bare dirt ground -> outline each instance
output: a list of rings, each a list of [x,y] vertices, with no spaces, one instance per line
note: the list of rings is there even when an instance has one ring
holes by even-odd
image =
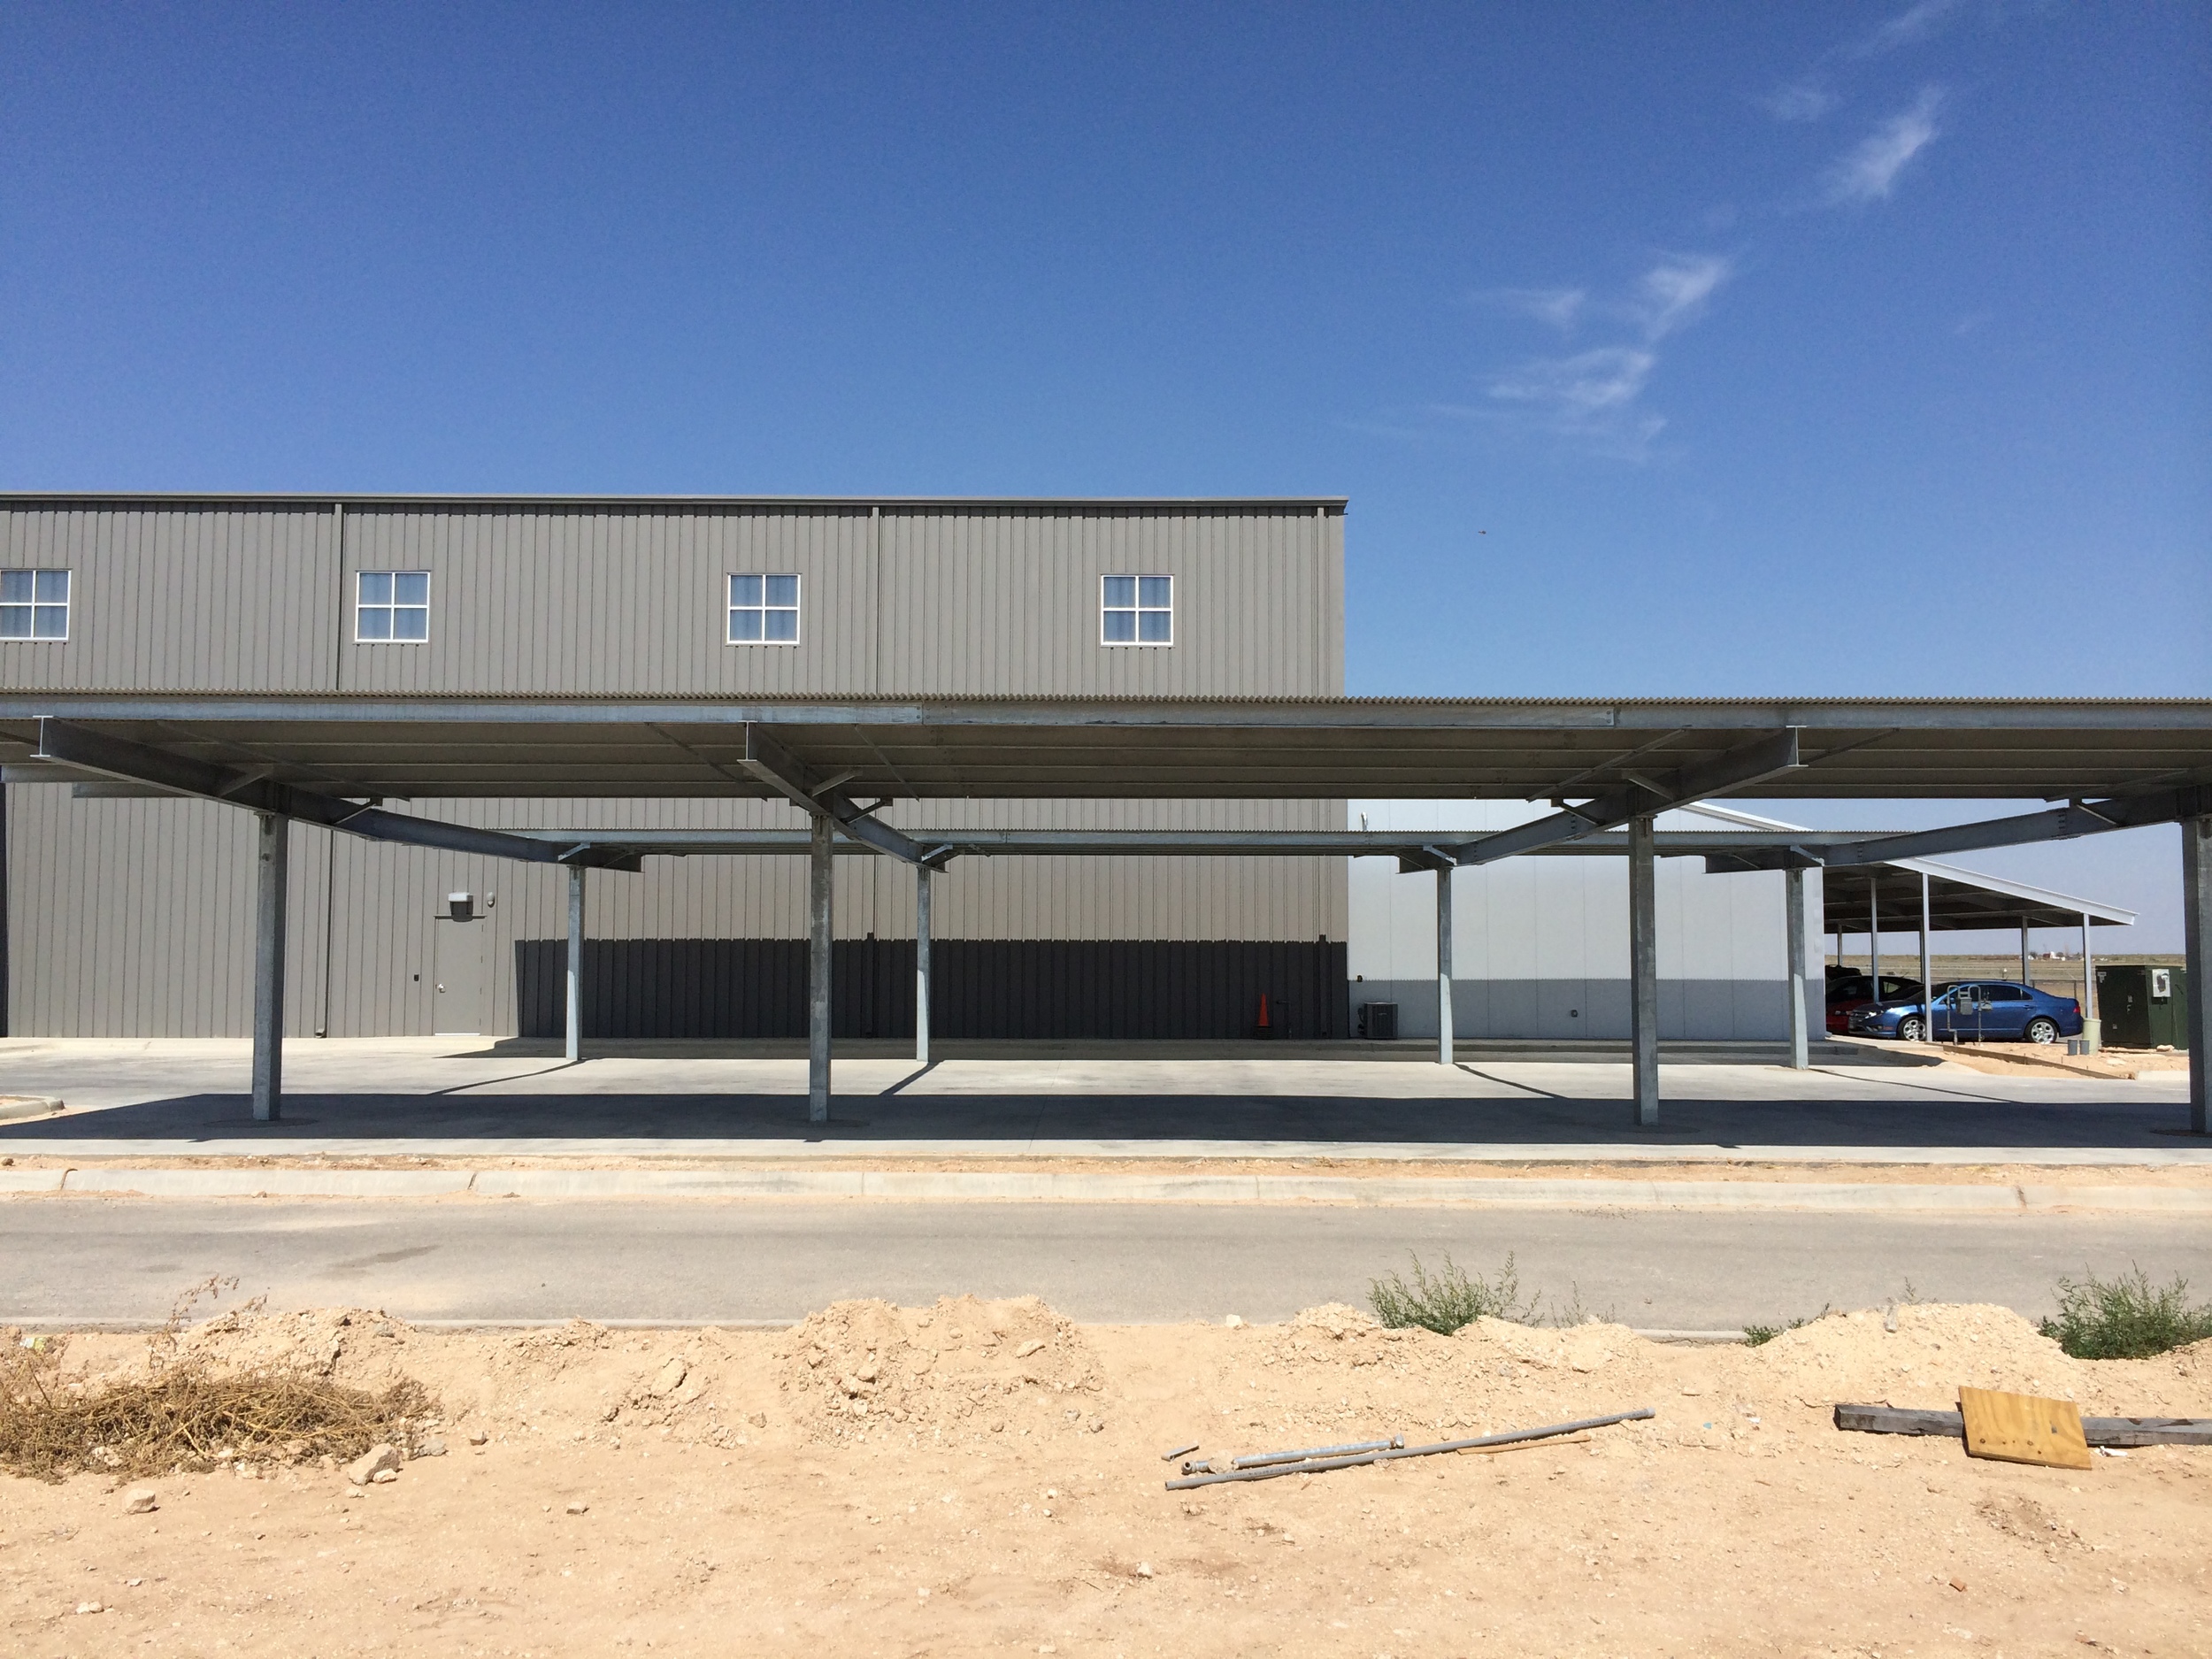
[[[2143,1448],[2078,1473],[1969,1460],[1957,1441],[1842,1434],[1830,1422],[1836,1400],[1950,1407],[1961,1383],[2060,1394],[2103,1415],[2212,1412],[2212,1342],[2149,1362],[2076,1363],[2007,1310],[1920,1305],[1827,1317],[1758,1348],[1663,1347],[1608,1325],[1547,1331],[1485,1321],[1453,1337],[1380,1330],[1352,1309],[1322,1308],[1274,1326],[1077,1327],[1039,1302],[958,1300],[920,1310],[842,1302],[785,1332],[426,1332],[362,1310],[227,1316],[187,1336],[228,1363],[302,1364],[363,1386],[414,1375],[440,1399],[444,1455],[416,1458],[391,1483],[354,1488],[336,1469],[248,1457],[146,1481],[82,1474],[58,1486],[0,1477],[0,1646],[20,1655],[674,1654],[1972,1655],[2212,1652],[2212,1585],[2202,1540],[2212,1499],[2212,1448]],[[1171,1494],[1160,1453],[1194,1441],[1217,1455],[1404,1434],[1418,1441],[1649,1406],[1657,1418],[1545,1446]],[[65,1353],[76,1375],[125,1375],[146,1363],[146,1339],[85,1336]],[[158,1509],[127,1514],[127,1491],[156,1487]]]
[[[785,1175],[798,1171],[932,1173],[1118,1174],[1159,1179],[1184,1176],[1319,1176],[1411,1181],[1616,1180],[1642,1183],[1736,1180],[1772,1184],[2055,1186],[2195,1187],[2212,1186],[2212,1164],[1857,1163],[1845,1159],[1786,1163],[1722,1155],[1678,1156],[1671,1152],[1646,1161],[1586,1160],[1473,1161],[1442,1158],[1276,1157],[1110,1158],[1025,1155],[1009,1157],[831,1156],[790,1158],[602,1156],[452,1158],[418,1155],[335,1157],[315,1155],[132,1156],[114,1160],[0,1155],[0,1169],[49,1170],[102,1168],[234,1170],[654,1170]],[[480,1202],[470,1194],[414,1202]],[[41,1202],[50,1194],[18,1194],[14,1202]]]
[[[1985,1075],[2015,1076],[2063,1074],[2102,1079],[2160,1079],[2186,1075],[2190,1063],[2185,1050],[2106,1048],[2093,1055],[2068,1056],[2061,1044],[2000,1043],[1939,1044],[1892,1042],[1886,1045],[1900,1053],[1936,1056],[1953,1067]]]

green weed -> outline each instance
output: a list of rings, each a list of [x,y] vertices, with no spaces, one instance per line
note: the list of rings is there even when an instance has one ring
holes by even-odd
[[[1410,1283],[1398,1273],[1371,1281],[1371,1302],[1384,1325],[1395,1328],[1421,1327],[1449,1336],[1480,1317],[1490,1317],[1523,1324],[1536,1323],[1540,1297],[1521,1302],[1514,1257],[1509,1254],[1494,1279],[1469,1276],[1445,1256],[1441,1271],[1432,1276],[1415,1255],[1412,1258]]]
[[[2145,1358],[2212,1337],[2212,1305],[2189,1305],[2186,1281],[2178,1275],[2164,1287],[2154,1287],[2139,1267],[2108,1281],[2089,1274],[2080,1282],[2062,1279],[2057,1286],[2058,1316],[2040,1322],[2041,1333],[2058,1341],[2068,1356],[2081,1359]]]

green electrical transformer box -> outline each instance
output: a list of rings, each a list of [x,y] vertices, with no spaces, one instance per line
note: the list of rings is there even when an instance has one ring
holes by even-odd
[[[2151,1048],[2163,1045],[2185,1051],[2188,1043],[2186,1005],[2187,972],[2185,967],[2136,964],[2115,964],[2096,969],[2097,1008],[2104,1043],[2125,1048]]]

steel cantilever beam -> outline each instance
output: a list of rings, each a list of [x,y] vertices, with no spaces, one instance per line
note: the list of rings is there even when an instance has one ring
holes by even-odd
[[[1801,765],[1798,727],[1789,727],[1776,734],[1732,749],[1707,761],[1668,773],[1641,772],[1639,779],[1586,802],[1464,846],[1457,855],[1462,864],[1483,864],[1616,827],[1639,818],[1740,789]]]
[[[641,866],[637,853],[579,842],[571,844],[400,814],[277,781],[255,772],[240,772],[50,717],[38,720],[38,760],[259,812],[314,823],[369,839],[534,863],[637,871]]]

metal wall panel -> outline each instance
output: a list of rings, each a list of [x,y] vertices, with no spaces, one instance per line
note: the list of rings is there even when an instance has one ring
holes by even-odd
[[[73,636],[65,644],[0,643],[0,685],[17,688],[412,691],[452,693],[1320,695],[1342,691],[1342,512],[1294,505],[1125,504],[349,503],[212,501],[202,504],[0,503],[0,564],[73,570]],[[8,879],[12,1030],[51,1034],[238,1034],[250,1027],[251,820],[229,808],[172,802],[75,801],[64,786],[18,786]],[[295,826],[288,1026],[296,1033],[369,1034],[431,1030],[433,920],[447,891],[488,895],[487,1026],[515,1028],[514,941],[564,933],[565,878],[557,871],[385,845]],[[1348,926],[1342,860],[965,859],[939,880],[936,933],[941,940],[1342,941]],[[799,859],[652,859],[644,874],[592,876],[588,931],[610,940],[787,940],[801,936],[805,873]],[[893,807],[891,822],[949,827],[1330,828],[1344,822],[1334,803],[933,803]],[[436,815],[494,826],[757,826],[799,823],[785,803],[732,801],[440,801]],[[423,646],[354,642],[353,576],[363,567],[432,572],[430,638]],[[725,644],[725,578],[741,571],[797,571],[805,581],[799,647]],[[1177,643],[1164,649],[1100,645],[1098,578],[1115,572],[1175,575]],[[913,872],[882,859],[839,860],[839,937],[911,938]]]
[[[1133,509],[1068,516],[1010,507],[886,514],[883,524],[884,611],[882,690],[948,695],[1313,695],[1341,693],[1341,515],[1252,510],[1182,512]],[[1101,644],[1100,577],[1115,572],[1174,576],[1175,644],[1164,648]]]
[[[252,814],[211,803],[150,800],[75,801],[65,786],[8,785],[9,1032],[18,1036],[206,1036],[249,1034],[251,1028],[256,855]],[[313,1030],[321,997],[329,832],[295,824],[288,866],[287,1029],[300,1035]]]
[[[35,508],[0,505],[0,566],[65,568],[71,571],[71,635],[67,642],[0,641],[0,686],[26,689],[316,690],[333,687],[338,586],[332,511],[300,508]]]
[[[934,928],[939,940],[1211,939],[1282,941],[1345,938],[1344,860],[1337,859],[967,859],[937,877]],[[465,890],[488,900],[488,1030],[516,1031],[515,941],[565,936],[566,874],[552,868],[337,837],[333,872],[329,1031],[335,1035],[427,1032],[432,1025],[431,926],[447,893]],[[594,940],[798,940],[804,932],[805,863],[798,856],[720,856],[647,859],[643,872],[595,872],[587,877],[587,934]],[[1320,803],[902,803],[892,821],[945,827],[1326,828],[1340,821],[1340,809]],[[797,827],[801,815],[783,802],[687,799],[644,802],[441,802],[439,811],[457,820],[495,827]],[[911,939],[914,929],[914,872],[886,858],[854,856],[836,859],[838,938]]]
[[[1173,941],[944,941],[933,949],[933,1035],[950,1038],[1229,1039],[1255,1037],[1264,996],[1271,1035],[1289,1040],[1346,1035],[1349,1025],[1342,943]],[[795,1038],[805,1035],[806,949],[803,941],[644,939],[592,941],[584,960],[584,1033],[595,1038]],[[912,940],[839,941],[833,964],[833,1033],[839,1038],[911,1038],[915,1029],[915,948]],[[520,1035],[542,1038],[561,1035],[565,1018],[565,941],[518,939],[513,948]]]
[[[1616,856],[1534,856],[1461,869],[1454,878],[1455,1028],[1465,1037],[1618,1038],[1628,1034],[1628,903],[1626,861]],[[1660,859],[1656,895],[1661,1033],[1669,1039],[1770,1039],[1787,1036],[1785,879],[1779,872],[1708,875],[1697,858]],[[1397,1001],[1403,1036],[1435,1034],[1435,877],[1399,874],[1394,859],[1351,860],[1349,955],[1354,1001]],[[1514,803],[1360,802],[1350,810],[1377,829],[1501,830],[1544,814],[1548,807]],[[1712,828],[1714,820],[1680,812],[1660,815],[1663,828]]]
[[[864,508],[742,512],[557,511],[361,511],[349,515],[346,553],[348,595],[359,569],[421,569],[432,572],[429,639],[424,644],[354,643],[351,615],[346,620],[342,688],[366,691],[715,695],[770,695],[871,691],[876,618],[872,515]],[[802,641],[796,645],[726,643],[727,575],[761,571],[802,576]]]

